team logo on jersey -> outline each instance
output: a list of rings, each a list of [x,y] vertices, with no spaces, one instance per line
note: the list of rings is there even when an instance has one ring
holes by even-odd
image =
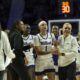
[[[52,43],[50,42],[47,41],[43,42],[39,42],[43,45],[47,45]]]

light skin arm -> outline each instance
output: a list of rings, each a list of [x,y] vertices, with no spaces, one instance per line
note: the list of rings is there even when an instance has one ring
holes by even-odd
[[[47,54],[52,53],[52,49],[49,51],[42,51],[42,50],[40,46],[35,46],[35,51],[36,51],[38,55],[43,55]]]

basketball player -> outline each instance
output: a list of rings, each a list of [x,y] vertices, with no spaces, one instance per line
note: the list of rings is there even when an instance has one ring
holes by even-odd
[[[55,41],[57,41],[59,36],[59,30],[58,26],[54,25],[52,27],[52,34],[54,35],[55,39]],[[54,65],[58,66],[58,56],[56,55],[53,56],[54,61]]]
[[[53,25],[51,30],[52,34],[55,38],[55,42],[54,40],[53,45],[56,41],[57,42],[59,35],[59,27],[57,25]],[[53,55],[54,64],[55,68],[56,77],[58,80],[58,55]]]
[[[26,58],[25,60],[26,60],[26,63],[25,63],[28,68],[28,74],[29,74],[30,80],[35,80],[35,63],[34,63],[34,54],[33,54],[33,35],[30,34],[31,29],[30,29],[30,25],[27,24],[26,23],[24,27],[25,28],[22,37],[23,38],[23,52],[24,52],[24,54],[25,54]],[[27,59],[27,60],[26,59]]]
[[[55,80],[54,69],[54,64],[52,56],[52,45],[53,41],[52,43],[53,39],[50,33],[47,32],[48,29],[46,21],[40,21],[38,25],[39,27],[40,33],[36,35],[36,36],[35,40],[34,38],[35,48],[37,55],[35,67],[36,77],[37,75],[37,80],[43,80],[43,77],[45,73],[48,77],[48,80]]]

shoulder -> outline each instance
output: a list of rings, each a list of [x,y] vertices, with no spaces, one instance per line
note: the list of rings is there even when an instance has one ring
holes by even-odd
[[[64,38],[63,37],[63,35],[61,35],[57,38],[60,39]]]
[[[40,34],[36,34],[35,37],[35,38],[39,38],[40,36]]]
[[[50,33],[52,37],[54,37],[56,36],[52,33]]]
[[[2,38],[7,36],[7,34],[3,31],[1,31],[1,36]]]
[[[40,36],[39,32],[37,35],[36,33],[36,37],[39,37]]]
[[[1,35],[5,35],[7,34],[3,31],[1,31]]]
[[[34,42],[36,42],[40,40],[40,38],[39,34],[36,34],[33,39],[34,39]]]
[[[34,37],[35,36],[31,34],[30,33],[29,38],[33,39]]]
[[[36,36],[37,35],[31,35],[31,36],[33,40]]]
[[[3,31],[1,31],[1,39],[3,42],[4,43],[8,41],[9,39],[7,34]]]
[[[71,35],[70,36],[72,40],[77,40],[75,36]]]
[[[39,34],[36,34],[34,37],[34,39],[38,38],[39,36]]]
[[[16,31],[15,30],[9,33],[9,37],[11,37],[21,35]]]

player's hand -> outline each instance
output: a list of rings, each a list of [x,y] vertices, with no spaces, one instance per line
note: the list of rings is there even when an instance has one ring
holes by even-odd
[[[33,48],[34,48],[34,45],[32,44],[29,45]]]
[[[54,47],[52,50],[52,54],[57,55],[61,54],[60,53],[60,52],[59,48]]]

